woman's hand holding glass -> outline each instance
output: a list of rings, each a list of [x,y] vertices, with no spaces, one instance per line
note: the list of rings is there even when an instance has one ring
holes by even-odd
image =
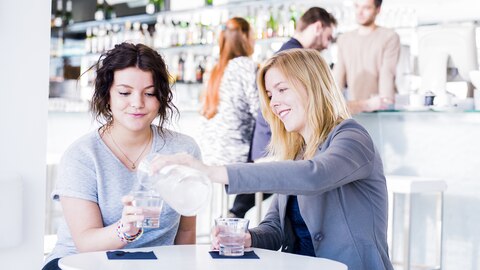
[[[211,234],[211,246],[212,250],[219,250],[220,246],[219,241],[219,237],[220,230],[215,225],[212,229]],[[250,248],[252,244],[250,231],[249,233],[248,229],[246,233],[245,232],[245,237],[244,248]]]
[[[119,227],[120,232],[124,233],[128,235],[133,235],[137,234],[140,228],[136,227],[135,224],[143,221],[145,217],[144,217],[142,208],[134,207],[132,203],[134,199],[134,197],[130,195],[122,197],[122,202],[124,206],[122,213],[122,216],[120,221],[122,225],[120,229]]]

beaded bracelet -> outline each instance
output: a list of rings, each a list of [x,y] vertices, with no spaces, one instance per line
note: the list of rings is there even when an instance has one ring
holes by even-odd
[[[123,242],[129,243],[137,240],[142,236],[144,231],[143,228],[140,228],[138,232],[134,235],[129,235],[121,231],[120,229],[123,228],[123,223],[119,220],[117,223],[117,227],[116,229],[118,238]]]

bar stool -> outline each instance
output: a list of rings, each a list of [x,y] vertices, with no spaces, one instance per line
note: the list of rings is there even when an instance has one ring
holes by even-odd
[[[411,269],[411,250],[411,219],[412,215],[411,194],[432,193],[436,194],[436,214],[437,220],[436,224],[437,230],[436,235],[437,233],[437,263],[438,264],[429,269],[442,269],[442,261],[443,251],[442,246],[443,242],[443,194],[447,187],[445,181],[439,179],[410,176],[386,175],[386,180],[388,192],[393,194],[391,203],[389,203],[390,243],[390,257],[393,262],[394,254],[394,227],[395,225],[394,210],[395,201],[398,194],[402,194],[405,195],[404,207],[403,242],[403,262],[400,263],[403,265],[403,270]]]

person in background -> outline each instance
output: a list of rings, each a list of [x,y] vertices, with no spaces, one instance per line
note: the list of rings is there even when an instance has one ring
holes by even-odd
[[[331,44],[334,28],[337,24],[336,19],[324,9],[319,7],[312,7],[305,12],[299,19],[294,36],[284,43],[277,53],[288,49],[297,48],[304,48],[315,49],[320,51],[325,49]],[[251,158],[253,161],[258,160],[264,157],[267,151],[266,147],[270,141],[271,133],[270,128],[261,113],[260,110],[257,115],[251,149]],[[230,216],[244,217],[247,211],[251,209],[255,203],[255,194],[238,194],[235,198],[232,208],[230,210]],[[263,194],[263,199],[267,198],[272,194]]]
[[[220,51],[218,63],[213,68],[209,79],[201,113],[206,119],[202,125],[199,141],[205,163],[213,165],[220,165],[237,162],[248,162],[250,148],[256,116],[259,107],[258,92],[255,83],[257,64],[250,58],[254,50],[254,36],[253,31],[246,19],[235,17],[227,21],[219,37],[219,43]]]
[[[329,67],[318,51],[309,49],[291,49],[279,53],[269,59],[259,71],[258,82],[262,112],[272,128],[272,137],[269,147],[269,155],[278,161],[255,163],[240,163],[221,166],[208,166],[193,157],[186,154],[159,156],[152,162],[152,173],[169,164],[183,164],[204,172],[214,182],[227,184],[227,193],[275,192],[271,206],[264,219],[257,227],[249,229],[245,239],[245,246],[277,250],[303,255],[327,258],[347,264],[349,270],[393,270],[388,254],[387,241],[387,189],[381,159],[368,132],[359,124],[351,118],[342,93],[337,88]],[[218,248],[218,231],[214,230],[212,243],[214,248]]]
[[[355,0],[356,17],[359,28],[350,32],[343,34],[338,37],[338,59],[334,67],[334,75],[340,89],[347,87],[346,95],[348,100],[348,106],[352,114],[387,109],[394,105],[395,89],[395,74],[400,52],[400,40],[398,35],[393,30],[378,26],[375,23],[376,16],[380,13],[382,0]]]
[[[141,209],[132,206],[133,197],[127,196],[136,182],[136,170],[141,159],[150,153],[172,154],[178,152],[186,152],[200,159],[200,150],[192,138],[164,128],[164,124],[168,122],[177,110],[172,103],[172,93],[169,83],[169,76],[164,60],[156,51],[142,44],[121,43],[102,55],[96,65],[96,75],[93,96],[90,109],[96,120],[101,124],[100,128],[81,137],[66,150],[59,165],[57,185],[52,193],[53,199],[60,201],[63,210],[64,218],[58,229],[58,240],[52,252],[46,259],[46,264],[43,269],[58,269],[58,258],[81,252],[178,244],[196,244],[196,217],[182,217],[165,203],[163,207],[159,229],[144,229],[135,227],[134,222],[143,220]],[[159,120],[158,125],[151,124],[157,116]]]

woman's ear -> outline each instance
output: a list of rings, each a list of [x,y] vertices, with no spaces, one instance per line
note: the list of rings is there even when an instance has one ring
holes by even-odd
[[[322,33],[323,29],[323,25],[321,21],[317,21],[315,24],[315,26],[316,34],[319,35]]]

